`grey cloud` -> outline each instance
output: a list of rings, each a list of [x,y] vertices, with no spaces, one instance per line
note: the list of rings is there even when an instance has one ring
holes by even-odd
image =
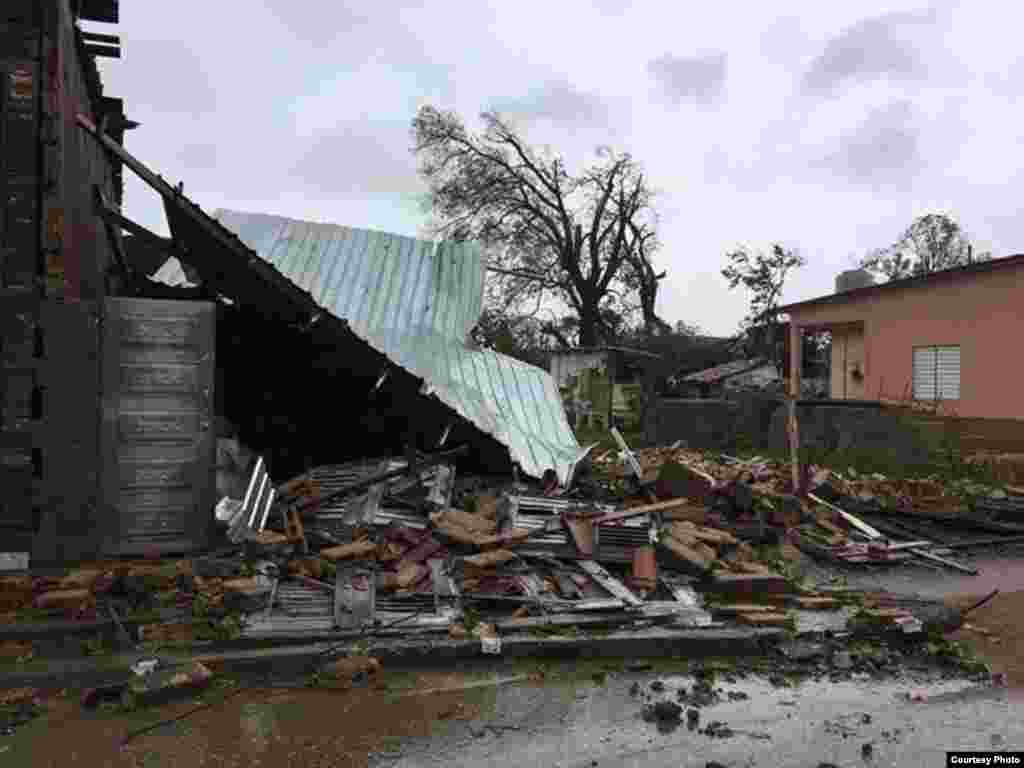
[[[917,111],[909,100],[900,100],[872,110],[855,129],[840,140],[838,150],[827,158],[827,166],[854,181],[863,183],[896,182],[908,180],[923,167],[920,145],[920,128]]]
[[[938,14],[933,10],[910,12],[896,12],[861,20],[846,29],[827,43],[824,50],[814,61],[804,76],[803,84],[806,91],[825,96],[848,83],[881,78],[909,79],[913,80],[925,77],[928,69],[921,50],[929,43],[929,35],[937,30]]]
[[[593,94],[583,92],[567,82],[558,81],[550,83],[526,97],[498,107],[497,111],[506,114],[527,119],[544,119],[563,122],[606,122],[608,118],[608,109],[602,100]]]
[[[198,117],[214,112],[218,106],[218,95],[200,59],[186,43],[178,40],[131,40],[125,48],[130,64],[122,66],[118,73],[130,99],[125,102],[128,112],[150,110],[165,115],[176,113]],[[160,73],[156,78],[152,73]]]
[[[675,107],[686,101],[702,106],[712,105],[720,99],[724,90],[727,71],[727,55],[724,51],[700,56],[682,57],[666,54],[649,62],[647,66],[649,75],[657,81]]]
[[[335,132],[315,140],[299,158],[292,170],[292,176],[329,197],[370,196],[388,195],[398,196],[421,191],[415,159],[410,150],[410,141],[407,124],[375,124],[361,121],[343,125]]]
[[[178,162],[184,169],[204,169],[216,166],[218,157],[218,146],[210,143],[190,143],[182,146],[177,155]]]
[[[357,38],[372,24],[372,18],[363,10],[358,10],[350,3],[345,2],[333,3],[323,2],[297,3],[292,0],[270,0],[265,2],[264,7],[275,18],[298,40],[315,48],[324,48],[341,36]]]

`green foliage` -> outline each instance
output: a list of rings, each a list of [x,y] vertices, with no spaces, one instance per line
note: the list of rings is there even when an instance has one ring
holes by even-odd
[[[481,621],[481,617],[479,611],[472,607],[466,607],[463,612],[463,623],[467,631],[471,633]]]
[[[195,595],[192,605],[192,613],[195,618],[206,618],[210,612],[210,605],[208,597],[201,593]]]
[[[366,639],[361,639],[352,643],[349,647],[349,656],[363,656],[367,655],[371,647],[372,647],[370,641]]]
[[[82,651],[85,655],[90,656],[104,655],[112,651],[106,644],[102,634],[98,634],[81,642]]]
[[[880,277],[891,280],[924,275],[991,259],[991,254],[987,252],[975,253],[971,244],[958,223],[951,217],[945,214],[930,213],[917,217],[895,243],[887,247],[872,251],[861,262],[861,267]]]
[[[234,613],[217,620],[211,618],[196,625],[195,634],[197,639],[203,641],[212,641],[221,642],[236,639],[241,635],[242,621],[240,614]]]
[[[571,625],[567,626],[549,625],[534,626],[528,629],[528,633],[536,637],[542,638],[547,637],[577,637],[581,634],[578,627]]]
[[[962,642],[948,640],[939,634],[929,638],[925,648],[927,654],[945,663],[956,666],[968,674],[975,674],[987,671],[987,666],[976,654],[972,647]]]

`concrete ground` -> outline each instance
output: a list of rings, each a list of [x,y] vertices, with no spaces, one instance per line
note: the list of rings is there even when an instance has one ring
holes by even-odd
[[[642,700],[629,694],[633,681],[625,677],[603,685],[578,685],[568,689],[508,690],[496,698],[489,715],[454,733],[406,743],[399,753],[381,756],[376,763],[397,766],[559,766],[563,768],[590,766],[791,766],[846,765],[899,766],[944,766],[946,750],[1019,749],[1024,743],[1024,723],[1020,716],[1021,699],[1006,689],[977,688],[963,682],[943,682],[909,678],[890,682],[807,683],[795,688],[775,688],[760,677],[724,687],[728,693],[750,697],[700,709],[700,720],[691,727],[685,716],[678,725],[644,721]],[[649,698],[673,701],[679,688],[693,686],[691,677],[669,676],[656,678],[666,687]],[[733,732],[722,737],[706,733],[707,725],[717,720]],[[640,683],[649,693],[651,681],[648,677]],[[910,703],[907,695],[925,700]],[[863,761],[866,748],[872,760]]]
[[[290,688],[211,691],[204,698],[215,706],[163,725],[122,747],[120,742],[130,731],[187,713],[197,702],[191,701],[127,714],[102,711],[83,711],[74,697],[48,701],[45,715],[0,739],[0,762],[13,766],[365,766],[576,766],[707,765],[713,762],[729,766],[942,765],[946,749],[1019,749],[1024,743],[1024,724],[1016,691],[951,678],[933,669],[903,669],[897,678],[861,675],[833,684],[827,677],[795,686],[764,673],[733,671],[725,664],[713,683],[719,701],[699,707],[699,721],[688,723],[696,681],[683,661],[658,662],[648,671],[631,671],[627,663],[597,660],[546,666],[510,664],[505,669],[388,673],[368,688],[343,691]],[[678,703],[677,720],[644,718],[645,709],[658,702]],[[864,745],[870,745],[872,762],[862,762]],[[681,689],[692,697],[680,702]]]
[[[188,715],[198,702],[192,700],[134,712],[83,711],[75,695],[49,697],[39,718],[0,736],[0,763],[13,766],[329,766],[604,766],[677,765],[772,766],[932,766],[945,764],[945,750],[1024,749],[1021,678],[1011,674],[1009,688],[957,679],[911,662],[894,663],[832,683],[829,675],[796,685],[778,677],[778,657],[770,657],[760,671],[744,675],[722,668],[715,682],[721,700],[699,708],[699,721],[688,724],[689,701],[679,701],[680,689],[692,694],[695,683],[685,659],[655,661],[644,671],[625,660],[600,659],[546,663],[531,659],[510,659],[477,669],[463,662],[435,671],[388,669],[368,687],[346,691],[292,688],[216,688],[200,697],[211,706]],[[974,615],[960,635],[1002,640],[988,649],[1020,659],[1020,597],[1024,595],[1024,558],[992,557],[974,560],[982,575],[964,578],[945,572],[906,568],[844,573],[849,585],[958,599],[998,587],[1006,592]],[[644,719],[645,708],[660,701],[679,703],[678,720]],[[162,725],[121,747],[120,741],[132,730],[184,715],[183,719]],[[1002,621],[997,635],[974,631],[989,622]],[[659,711],[673,713],[674,707],[664,702]]]

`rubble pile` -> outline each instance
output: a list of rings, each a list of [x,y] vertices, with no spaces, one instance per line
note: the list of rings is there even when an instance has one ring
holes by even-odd
[[[935,477],[892,480],[878,473],[866,474],[849,467],[845,472],[812,466],[802,467],[800,488],[793,487],[791,466],[759,458],[744,461],[725,455],[713,456],[676,447],[660,447],[630,453],[607,451],[595,457],[594,462],[613,478],[635,475],[640,482],[652,485],[659,494],[688,496],[707,510],[690,513],[690,519],[743,534],[744,538],[772,539],[778,530],[784,531],[787,539],[801,550],[817,559],[850,564],[890,563],[925,560],[971,574],[973,570],[947,558],[953,551],[940,546],[945,538],[924,521],[936,520],[947,526],[976,528],[1006,535],[1024,534],[1024,527],[1011,525],[1014,518],[1024,522],[1024,491],[1013,486],[997,487],[964,481],[944,483]]]
[[[0,614],[6,622],[46,619],[112,622],[133,641],[172,644],[240,638],[262,640],[437,633],[479,643],[485,653],[500,653],[502,632],[563,633],[585,628],[669,625],[703,627],[724,623],[794,628],[794,611],[832,610],[840,606],[837,596],[805,590],[787,569],[786,552],[852,564],[916,561],[968,571],[932,541],[890,536],[899,527],[886,514],[907,505],[927,504],[956,494],[933,479],[891,481],[883,477],[808,467],[799,488],[793,488],[790,467],[762,459],[746,460],[698,453],[675,446],[631,452],[614,430],[621,450],[596,454],[566,489],[550,475],[531,485],[516,478],[457,478],[453,462],[465,449],[320,467],[275,486],[259,458],[239,499],[223,498],[215,513],[226,539],[223,551],[186,560],[96,563],[59,577],[0,576]],[[918,627],[906,614],[881,606],[874,621],[910,631]]]

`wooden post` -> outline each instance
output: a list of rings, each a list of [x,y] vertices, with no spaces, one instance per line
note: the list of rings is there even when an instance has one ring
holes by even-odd
[[[609,386],[609,396],[607,430],[615,426],[614,419],[614,400],[615,372],[615,367],[618,363],[618,352],[609,349],[606,354],[606,368],[608,376]]]
[[[787,401],[787,428],[789,440],[793,489],[794,494],[798,494],[801,487],[801,472],[799,456],[799,430],[796,409],[797,400],[800,398],[802,365],[802,329],[791,319],[789,331],[790,360],[789,365],[790,370],[789,391]]]

